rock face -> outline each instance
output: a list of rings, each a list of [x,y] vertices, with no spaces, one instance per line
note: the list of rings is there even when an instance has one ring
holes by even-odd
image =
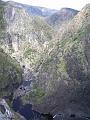
[[[0,99],[0,120],[13,120],[11,119],[16,120],[26,120],[24,118],[16,113],[13,112],[8,105],[4,99]]]
[[[58,24],[60,27],[63,23],[67,22],[75,16],[79,11],[69,8],[63,8],[59,11],[58,11],[50,16],[48,17],[47,18],[47,22],[51,25],[55,27],[58,27]]]
[[[39,61],[41,53],[42,53],[47,46],[51,40],[52,39],[52,35],[54,32],[54,30],[42,19],[44,18],[30,16],[24,9],[20,7],[16,7],[16,6],[8,2],[9,3],[5,3],[1,5],[0,6],[2,7],[1,11],[2,10],[3,25],[5,25],[5,29],[3,32],[2,30],[1,39],[2,46],[6,51],[7,52],[11,53],[11,56],[15,57],[18,61],[23,63],[24,65],[24,61],[26,64],[27,62],[29,67],[33,68],[38,61]]]
[[[50,112],[54,114],[58,113],[58,111],[65,114],[65,116],[68,116],[74,113],[77,116],[89,116],[90,114],[90,63],[90,14],[90,5],[88,5],[82,9],[69,23],[62,26],[58,32],[56,36],[50,44],[47,51],[44,53],[48,53],[47,54],[43,54],[43,58],[41,60],[40,65],[39,63],[36,70],[37,74],[37,82],[34,87],[32,92],[31,92],[27,94],[22,98],[24,102],[29,102],[33,104],[34,108],[35,109],[39,111],[47,113]]]
[[[1,101],[0,99],[0,120],[9,120],[13,118],[13,115],[9,107],[5,101],[4,100],[3,98]]]
[[[11,111],[9,107],[3,98],[1,101],[0,99],[0,119],[5,120],[9,120],[15,117],[14,116],[14,115]]]
[[[15,58],[11,58],[10,54],[6,53],[6,49],[3,50],[3,48],[6,48],[6,43],[8,47],[12,47],[11,44],[11,39],[10,35],[8,35],[8,40],[4,38],[7,38],[6,35],[6,27],[7,27],[5,18],[4,13],[4,9],[6,8],[4,8],[6,4],[4,2],[0,1],[0,98],[5,97],[10,97],[10,101],[9,102],[13,101],[12,100],[14,91],[18,88],[21,83],[22,79],[22,70],[20,66],[20,65]]]

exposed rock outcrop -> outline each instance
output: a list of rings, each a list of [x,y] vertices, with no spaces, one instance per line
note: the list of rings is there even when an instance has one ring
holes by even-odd
[[[9,120],[14,118],[14,115],[11,111],[9,107],[4,99],[3,99],[1,100],[0,101],[0,113],[1,111],[0,115],[1,113],[0,120],[2,118],[3,120],[6,119],[4,120]],[[1,118],[1,116],[2,116],[2,117]]]
[[[12,111],[4,99],[0,99],[0,120],[25,120],[23,117]]]
[[[6,52],[10,54],[11,56],[16,58],[20,63],[24,64],[28,64],[27,66],[31,68],[34,68],[37,63],[40,59],[40,57],[42,53],[47,47],[49,43],[52,39],[52,37],[54,33],[54,31],[51,26],[48,25],[43,18],[37,17],[33,17],[35,16],[30,15],[26,12],[24,8],[15,6],[15,5],[8,2],[4,3],[3,1],[2,4],[0,4],[1,7],[0,7],[2,22],[4,24],[0,24],[3,25],[5,27],[3,31],[3,29],[0,30],[2,31],[0,37],[1,37],[0,41],[2,45],[2,48],[6,50]]]

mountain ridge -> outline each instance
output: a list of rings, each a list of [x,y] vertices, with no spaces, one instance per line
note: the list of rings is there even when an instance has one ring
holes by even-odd
[[[50,15],[58,11],[59,10],[47,8],[43,7],[30,5],[26,4],[19,3],[10,1],[9,1],[6,3],[12,4],[17,7],[21,7],[25,9],[28,13],[33,15],[45,17]]]
[[[76,10],[71,8],[63,8],[61,9],[55,13],[48,17],[46,18],[48,19],[46,19],[49,24],[55,27],[56,25],[56,27],[61,25],[66,22],[67,22],[72,19],[73,19],[73,17],[77,14],[78,14],[79,11]]]

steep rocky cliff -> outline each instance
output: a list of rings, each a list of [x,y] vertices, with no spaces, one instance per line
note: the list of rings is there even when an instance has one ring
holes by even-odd
[[[0,120],[13,120],[11,119],[16,120],[26,120],[24,118],[17,113],[13,112],[8,105],[4,99],[0,99]]]
[[[32,68],[36,64],[39,59],[41,54],[47,46],[51,40],[53,35],[54,31],[43,19],[44,18],[30,16],[24,9],[20,7],[16,7],[15,5],[10,3],[11,2],[5,2],[7,3],[0,4],[1,8],[2,9],[0,9],[3,17],[0,18],[3,18],[3,24],[5,27],[5,29],[1,35],[1,40],[2,46],[6,51],[7,52],[11,54],[11,56],[15,57],[18,61],[23,63],[28,63],[28,66]]]
[[[7,39],[6,34],[6,30],[7,26],[4,14],[4,9],[6,8],[4,8],[6,4],[4,2],[0,1],[0,120],[6,120],[15,119],[20,120],[20,117],[23,120],[19,115],[15,113],[15,114],[12,112],[7,104],[8,103],[9,103],[10,106],[13,98],[13,95],[16,89],[18,88],[22,81],[22,72],[23,72],[20,66],[20,65],[15,58],[11,58],[10,54],[9,54],[4,51],[6,51],[5,49],[3,50],[2,48],[6,48],[6,43],[5,45],[6,41],[8,46],[8,40],[4,39],[6,37]],[[4,100],[5,98],[6,100],[6,101]],[[7,103],[6,102],[7,100]]]
[[[35,109],[42,112],[46,112],[46,113],[50,112],[54,114],[60,112],[68,116],[72,114],[76,114],[76,116],[89,116],[90,114],[90,63],[90,4],[84,7],[69,23],[62,26],[58,32],[52,43],[51,43],[41,59],[40,63],[38,64],[36,68],[37,76],[37,82],[34,86],[32,91],[24,96],[22,98],[24,102],[28,102],[32,103]]]

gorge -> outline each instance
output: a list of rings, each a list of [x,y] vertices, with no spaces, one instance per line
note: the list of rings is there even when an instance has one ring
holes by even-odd
[[[5,2],[0,0],[0,102],[0,120],[11,120],[12,118],[15,120],[48,120],[52,119],[57,120],[90,120],[90,4],[88,4],[79,11],[69,8],[63,8],[60,10],[53,10],[45,8],[33,6],[29,6],[14,2]]]

